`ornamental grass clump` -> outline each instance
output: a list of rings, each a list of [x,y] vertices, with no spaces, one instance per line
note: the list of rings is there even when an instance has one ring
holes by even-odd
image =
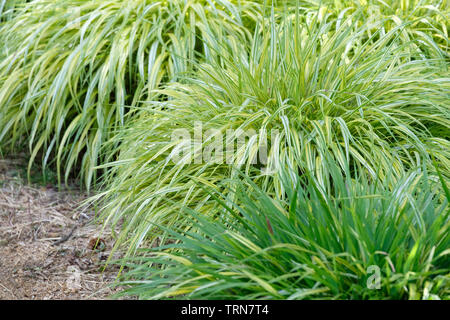
[[[118,161],[105,165],[112,168],[105,180],[104,190],[93,199],[103,199],[102,217],[106,223],[114,224],[125,221],[116,245],[126,242],[130,252],[158,234],[154,224],[171,226],[183,222],[186,229],[197,228],[186,215],[181,215],[183,208],[188,207],[208,216],[217,216],[217,206],[203,186],[225,191],[222,182],[236,177],[236,169],[242,170],[268,194],[282,198],[285,191],[278,172],[279,168],[288,167],[300,173],[311,172],[323,188],[328,185],[329,168],[323,158],[324,151],[330,151],[343,171],[351,164],[350,174],[365,175],[373,181],[383,181],[388,174],[401,177],[404,171],[419,166],[432,167],[432,154],[436,159],[436,164],[446,178],[450,176],[449,130],[450,124],[448,65],[444,59],[424,59],[412,44],[406,44],[399,37],[404,28],[398,27],[384,35],[374,34],[368,38],[366,27],[355,26],[352,22],[358,21],[357,16],[341,21],[315,18],[309,22],[297,14],[256,32],[249,46],[248,55],[226,59],[224,64],[202,63],[193,75],[157,92],[169,98],[165,101],[149,101],[134,121],[109,142],[116,146],[120,140]],[[254,132],[240,146],[236,141],[242,133]],[[223,153],[231,140],[233,146],[228,158]],[[185,139],[174,138],[181,130]],[[234,202],[234,194],[229,192],[229,201]],[[265,151],[267,157],[259,157]]]
[[[0,126],[0,149],[8,151],[28,145],[30,156],[30,168],[35,159],[41,160],[44,168],[49,165],[58,172],[59,181],[74,173],[88,189],[97,180],[96,165],[115,160],[116,154],[110,149],[100,153],[102,146],[134,113],[141,101],[166,98],[153,95],[152,90],[167,82],[180,79],[185,72],[190,72],[196,62],[222,56],[241,57],[240,46],[252,37],[258,24],[267,26],[274,19],[279,22],[286,15],[294,15],[299,12],[309,25],[318,16],[318,21],[330,19],[336,20],[336,28],[350,16],[357,19],[351,23],[358,27],[365,25],[366,35],[382,37],[394,30],[402,29],[397,35],[399,41],[411,45],[412,51],[423,59],[448,59],[448,36],[447,29],[449,14],[446,1],[378,1],[372,0],[318,1],[289,1],[198,0],[194,1],[174,0],[157,1],[147,0],[118,1],[114,0],[89,1],[75,0],[0,0],[0,7]],[[221,51],[224,42],[232,42],[233,53]]]
[[[29,151],[29,173],[39,159],[44,170],[55,170],[59,185],[74,176],[88,189],[102,187],[90,201],[95,202],[105,226],[121,227],[115,246],[129,249],[122,263],[130,267],[121,279],[132,288],[124,293],[146,298],[242,298],[246,299],[373,298],[449,299],[448,280],[450,145],[450,96],[448,24],[450,13],[446,0],[273,0],[255,1],[247,0],[0,0],[0,155],[25,150]],[[155,250],[139,250],[156,246],[156,242],[164,244]]]
[[[197,226],[196,231],[186,231],[184,225],[176,222],[168,231],[170,243],[153,249],[140,249],[139,256],[126,259],[124,263],[129,269],[122,274],[120,283],[131,287],[120,294],[137,296],[141,299],[344,299],[450,299],[449,253],[450,235],[449,207],[450,193],[442,176],[430,174],[425,167],[412,169],[400,178],[389,173],[383,181],[372,181],[364,175],[354,177],[349,166],[344,170],[331,156],[324,154],[324,161],[327,165],[330,185],[324,187],[312,171],[301,175],[291,169],[283,170],[280,179],[287,196],[282,198],[269,195],[245,177],[235,181],[236,203],[228,204],[227,194],[218,194],[210,190],[220,216],[215,218],[187,209],[182,213]]]
[[[307,6],[314,10],[321,10],[322,16],[331,15],[336,18],[341,19],[357,11],[361,13],[361,17],[359,20],[360,25],[368,24],[367,33],[369,35],[378,32],[383,35],[400,26],[404,26],[403,30],[399,34],[399,38],[406,43],[411,41],[415,41],[415,50],[418,50],[423,57],[432,58],[444,58],[449,59],[449,43],[448,34],[450,15],[450,11],[447,0],[410,0],[406,1],[392,0],[381,1],[375,0],[323,0],[325,1],[311,2]],[[385,21],[381,25],[377,22],[381,20]]]
[[[254,19],[258,16],[257,4],[249,1],[199,1],[168,0],[164,1],[142,0],[119,1],[115,0],[87,1],[77,0],[45,0],[30,2],[20,8],[20,13],[0,26],[1,57],[0,64],[0,146],[7,150],[28,144],[30,152],[30,167],[38,155],[42,160],[43,166],[54,164],[60,178],[75,172],[88,189],[96,179],[95,166],[115,156],[110,152],[99,153],[102,144],[131,117],[141,101],[154,99],[152,90],[159,87],[161,83],[177,80],[180,74],[191,71],[193,63],[199,59],[207,60],[217,55],[222,42],[238,48],[250,34],[248,29],[254,28]],[[228,52],[220,55],[227,58]]]

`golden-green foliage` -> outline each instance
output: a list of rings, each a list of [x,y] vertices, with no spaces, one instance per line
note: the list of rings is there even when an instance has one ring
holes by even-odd
[[[248,36],[247,24],[251,25],[256,13],[252,2],[214,1],[184,1],[180,0],[160,1],[112,1],[55,0],[57,1],[32,1],[15,17],[0,28],[1,49],[3,58],[0,62],[0,139],[1,145],[14,147],[21,142],[28,143],[31,153],[30,165],[40,151],[43,155],[43,164],[56,161],[58,173],[64,170],[66,179],[76,164],[81,165],[80,175],[88,188],[95,177],[94,166],[107,157],[99,154],[100,146],[134,111],[140,101],[152,98],[151,90],[158,87],[162,81],[175,81],[180,74],[190,70],[193,62],[199,58],[208,59],[217,54],[211,48],[217,48],[222,41],[237,44]]]
[[[216,187],[227,179],[234,177],[236,168],[243,170],[268,192],[282,198],[284,191],[277,173],[263,175],[260,163],[254,163],[255,154],[264,147],[268,149],[267,167],[271,169],[293,168],[299,172],[314,172],[320,185],[328,185],[328,168],[323,158],[324,151],[331,151],[342,169],[352,163],[354,172],[366,172],[374,181],[383,179],[388,171],[399,178],[409,169],[418,166],[432,167],[432,156],[436,157],[444,176],[449,177],[450,160],[449,146],[450,110],[448,102],[450,86],[446,61],[421,58],[421,53],[415,50],[414,43],[406,44],[397,38],[403,28],[399,27],[380,37],[377,33],[367,38],[367,27],[354,26],[351,21],[358,21],[354,15],[338,24],[334,19],[313,20],[308,24],[291,17],[279,24],[274,23],[253,38],[248,55],[225,61],[224,66],[204,62],[193,75],[158,92],[169,98],[165,102],[152,101],[129,127],[112,139],[111,144],[118,145],[119,160],[114,163],[105,189],[98,197],[105,197],[104,217],[115,224],[124,218],[125,224],[119,243],[131,235],[129,249],[137,248],[153,228],[153,223],[170,225],[180,220],[179,214],[185,205],[207,215],[216,215],[215,204],[201,186]],[[231,129],[235,132],[253,132],[267,135],[268,145],[261,139],[251,139],[237,149],[227,162],[225,158],[196,161],[200,148],[203,153],[217,145],[216,134],[220,133],[219,145],[224,149],[230,136],[226,132]],[[203,124],[203,144],[199,146],[171,139],[172,133],[181,128],[186,130],[195,138],[196,122]],[[183,151],[186,161],[176,161],[179,151]],[[271,133],[276,129],[280,134],[273,139]],[[212,136],[207,136],[207,130],[217,130]],[[192,225],[187,219],[186,228]]]
[[[448,277],[441,261],[448,262],[448,181],[450,174],[450,93],[448,32],[450,13],[447,0],[127,0],[0,0],[0,152],[28,148],[31,168],[37,160],[56,171],[59,183],[75,174],[88,189],[102,178],[101,191],[90,200],[99,202],[105,225],[123,223],[115,246],[127,245],[129,254],[161,234],[171,234],[183,244],[179,253],[206,264],[205,277],[191,277],[204,269],[181,264],[156,274],[169,282],[180,277],[197,285],[193,292],[181,285],[168,289],[165,280],[137,287],[135,292],[145,298],[166,297],[183,292],[194,298],[215,297],[280,298],[323,297],[337,298],[400,297],[447,297]],[[380,296],[361,287],[365,267],[374,262],[385,266],[385,289]],[[211,154],[218,142],[223,148],[240,133],[252,131],[258,134],[233,150],[230,158],[205,157],[197,162],[198,152]],[[266,270],[250,245],[247,251],[233,250],[224,244],[255,244],[253,235],[286,243],[277,248],[258,242],[263,257],[275,262]],[[258,212],[273,216],[273,227],[292,231],[288,238],[274,238],[261,227],[266,221]],[[172,139],[179,128],[192,137],[194,144]],[[146,277],[149,265],[135,267],[130,279]],[[291,255],[303,261],[300,279],[298,266],[286,262]],[[267,162],[253,161],[261,150],[267,150]],[[316,214],[329,224],[312,226]],[[202,126],[202,142],[195,141],[199,122]],[[296,181],[304,181],[295,191],[290,184]],[[203,251],[201,259],[193,254],[201,246]],[[401,275],[389,271],[393,262]],[[176,160],[181,150],[187,162]],[[238,272],[224,275],[222,267]],[[218,232],[219,245],[210,238]],[[171,257],[156,262],[171,264]],[[318,259],[310,265],[310,253]],[[194,246],[186,232],[196,239]],[[260,201],[257,211],[251,204]],[[300,221],[310,228],[299,227]]]

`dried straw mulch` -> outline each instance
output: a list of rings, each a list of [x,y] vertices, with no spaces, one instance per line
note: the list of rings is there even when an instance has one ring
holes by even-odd
[[[102,265],[109,255],[114,242],[109,234],[105,232],[100,233],[101,227],[92,222],[94,214],[92,209],[78,210],[79,205],[86,196],[81,192],[71,189],[59,191],[54,186],[30,186],[24,181],[23,172],[24,160],[0,160],[0,299],[106,299],[118,290],[111,288],[118,271],[117,267],[109,264],[103,272]]]

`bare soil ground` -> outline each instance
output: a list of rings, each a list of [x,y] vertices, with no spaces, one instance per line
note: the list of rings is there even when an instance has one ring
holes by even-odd
[[[109,286],[115,281],[118,270],[116,266],[109,265],[103,270],[104,261],[108,258],[114,241],[107,232],[100,233],[101,227],[93,222],[94,213],[92,209],[78,210],[79,205],[87,196],[71,188],[67,190],[59,191],[52,185],[41,186],[37,185],[29,186],[26,182],[23,172],[24,162],[26,168],[26,160],[10,160],[0,159],[0,299],[106,299],[120,289]]]

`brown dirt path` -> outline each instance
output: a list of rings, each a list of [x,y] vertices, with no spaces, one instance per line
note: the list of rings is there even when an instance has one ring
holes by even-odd
[[[103,273],[101,266],[107,258],[114,242],[105,231],[100,236],[100,226],[92,223],[94,212],[89,209],[83,211],[76,208],[86,196],[80,192],[72,190],[58,191],[54,186],[28,186],[24,181],[23,173],[16,169],[23,166],[23,160],[10,160],[0,159],[0,299],[106,299],[118,290],[108,286],[114,282],[118,269],[110,264]]]

